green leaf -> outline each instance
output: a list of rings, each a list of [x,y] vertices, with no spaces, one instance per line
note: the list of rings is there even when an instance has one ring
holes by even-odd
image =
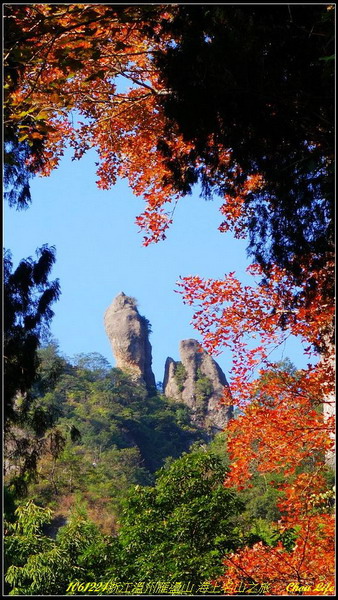
[[[330,61],[335,60],[335,54],[332,54],[332,55],[319,58],[320,61]]]

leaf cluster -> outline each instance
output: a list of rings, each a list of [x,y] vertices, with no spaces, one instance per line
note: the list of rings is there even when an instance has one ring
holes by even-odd
[[[294,274],[295,281],[302,281],[303,274],[293,257],[312,257],[313,265],[325,265],[325,253],[333,250],[333,163],[334,107],[333,102],[334,64],[331,58],[334,39],[334,16],[327,6],[181,6],[155,36],[167,36],[167,45],[154,57],[163,85],[170,93],[158,98],[167,118],[163,135],[159,136],[158,149],[166,158],[171,175],[167,179],[183,194],[190,192],[193,184],[200,180],[206,198],[215,192],[226,198],[230,206],[243,191],[246,230],[250,238],[249,252],[268,274],[272,262],[284,267]],[[176,154],[172,150],[172,137],[177,135],[177,130],[192,147],[189,153]],[[243,187],[247,179],[258,175],[264,179],[256,189]]]
[[[40,364],[39,371],[40,379],[35,383],[34,390],[37,406],[41,412],[53,416],[55,425],[63,437],[64,443],[60,452],[53,453],[49,446],[40,458],[38,480],[30,483],[29,494],[40,502],[57,505],[64,498],[80,492],[88,500],[93,508],[99,503],[108,519],[107,506],[116,513],[121,498],[131,484],[149,484],[153,479],[153,473],[164,464],[165,459],[170,456],[176,458],[196,440],[206,438],[206,433],[191,425],[189,409],[184,405],[172,402],[158,394],[149,397],[145,387],[137,385],[118,369],[112,369],[102,357],[95,353],[75,357],[71,363],[58,355],[57,346],[47,346],[39,351]]]
[[[55,248],[45,245],[37,251],[38,261],[28,258],[21,261],[14,271],[10,251],[5,252],[4,261],[4,329],[5,405],[5,420],[15,420],[15,411],[13,407],[14,398],[17,393],[26,394],[35,380],[38,366],[37,350],[41,342],[42,335],[47,329],[53,315],[51,305],[59,298],[60,290],[58,279],[50,283],[48,278],[55,260]]]

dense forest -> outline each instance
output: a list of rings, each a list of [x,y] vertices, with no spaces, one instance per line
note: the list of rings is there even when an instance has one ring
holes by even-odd
[[[201,336],[203,349],[211,355],[226,349],[233,356],[233,368],[221,402],[235,411],[224,432],[213,437],[194,422],[188,406],[148,389],[95,353],[66,359],[49,336],[54,306],[61,294],[59,280],[50,280],[57,249],[45,244],[15,267],[9,249],[4,253],[5,493],[5,593],[13,595],[148,594],[333,595],[334,555],[334,310],[334,5],[182,5],[46,4],[5,4],[4,90],[4,162],[5,198],[13,209],[28,208],[33,199],[29,182],[36,175],[48,176],[58,165],[67,147],[78,161],[90,149],[97,150],[97,186],[108,191],[119,178],[126,179],[133,194],[143,197],[145,208],[137,218],[145,246],[165,239],[178,203],[199,183],[203,198],[221,198],[219,232],[247,240],[252,285],[243,285],[233,270],[218,279],[179,275],[178,289],[183,301],[194,308],[193,324]],[[299,371],[288,362],[272,363],[271,352],[294,334],[303,342],[310,363]]]
[[[297,531],[291,527],[280,533],[273,524],[280,518],[279,501],[283,496],[278,489],[281,477],[272,473],[262,476],[255,470],[252,485],[239,491],[225,488],[223,483],[230,464],[226,450],[226,431],[210,439],[210,434],[191,424],[188,406],[164,398],[158,390],[150,397],[144,385],[139,385],[97,353],[76,356],[71,362],[62,357],[55,342],[38,350],[39,365],[36,380],[30,391],[31,400],[22,425],[16,425],[9,431],[6,448],[5,505],[6,582],[11,594],[68,594],[103,591],[113,593],[157,593],[161,591],[170,594],[180,582],[185,593],[223,593],[217,577],[221,576],[224,556],[240,548],[260,542],[273,548],[282,540],[291,550],[297,539]],[[325,489],[320,500],[315,499],[315,504],[332,504],[332,471],[327,468]],[[298,374],[288,360],[281,367],[296,381]],[[314,460],[298,468],[300,473],[314,472],[317,464]],[[246,589],[259,590],[252,581],[247,581]],[[17,405],[24,400],[18,396]]]

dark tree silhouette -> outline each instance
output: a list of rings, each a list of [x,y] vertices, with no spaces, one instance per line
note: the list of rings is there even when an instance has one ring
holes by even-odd
[[[35,261],[31,258],[23,259],[14,271],[10,252],[6,250],[4,258],[4,378],[5,422],[15,422],[18,418],[18,414],[15,408],[15,398],[18,393],[26,397],[26,404],[29,404],[29,391],[35,379],[38,366],[37,350],[40,344],[42,336],[47,330],[54,313],[51,309],[51,304],[59,298],[60,289],[58,280],[50,282],[48,278],[55,260],[55,248],[44,245],[36,252],[39,260]]]
[[[26,64],[30,59],[34,51],[34,45],[26,41],[26,45],[24,49],[21,42],[25,41],[25,36],[11,12],[11,8],[7,5],[4,12],[6,27],[6,34],[4,42],[4,160],[4,197],[8,202],[10,206],[15,206],[19,209],[27,208],[31,201],[30,180],[42,163],[41,157],[44,144],[44,139],[30,137],[29,143],[25,136],[25,132],[34,129],[34,121],[30,115],[29,106],[22,116],[20,123],[10,118],[10,112],[8,102],[8,97],[17,87],[18,82]]]
[[[167,116],[167,132],[157,146],[167,157],[172,180],[179,191],[189,193],[193,184],[200,180],[206,197],[213,192],[235,196],[247,175],[261,174],[266,184],[261,189],[249,192],[245,198],[249,240],[249,253],[268,271],[273,262],[291,271],[299,283],[304,277],[299,263],[305,258],[310,268],[320,269],[333,249],[334,63],[332,54],[334,41],[334,13],[327,5],[239,6],[200,6],[180,5],[173,20],[162,23],[169,40],[166,51],[157,55],[156,62],[162,73],[163,80],[170,93],[160,98]],[[194,145],[189,156],[171,156],[169,139],[177,134],[177,130]],[[231,150],[231,161],[226,165],[220,159],[221,152]]]

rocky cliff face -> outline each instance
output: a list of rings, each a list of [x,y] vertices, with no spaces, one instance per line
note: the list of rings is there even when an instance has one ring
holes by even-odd
[[[180,362],[175,362],[171,357],[166,360],[163,388],[165,395],[190,407],[194,423],[213,434],[224,429],[232,415],[232,407],[226,407],[220,403],[224,387],[228,385],[225,375],[217,363],[202,349],[197,341],[193,339],[188,339],[180,342]],[[106,312],[104,318],[105,328],[111,344],[117,367],[131,375],[136,382],[144,384],[150,392],[155,386],[155,379],[152,370],[152,351],[149,339],[149,322],[139,314],[135,299],[120,293],[114,300]]]
[[[126,296],[122,291],[114,300],[105,313],[104,319],[105,329],[111,344],[117,367],[131,374],[135,381],[145,384],[148,390],[155,387],[155,379],[151,368],[152,362],[152,349],[149,340],[149,324],[147,320],[138,313],[136,299]]]
[[[196,340],[188,339],[180,342],[180,352],[181,362],[175,362],[171,357],[166,360],[163,388],[165,395],[186,404],[191,408],[194,422],[214,433],[224,429],[233,414],[233,409],[220,404],[223,388],[228,385],[225,375],[215,360],[204,351]]]

